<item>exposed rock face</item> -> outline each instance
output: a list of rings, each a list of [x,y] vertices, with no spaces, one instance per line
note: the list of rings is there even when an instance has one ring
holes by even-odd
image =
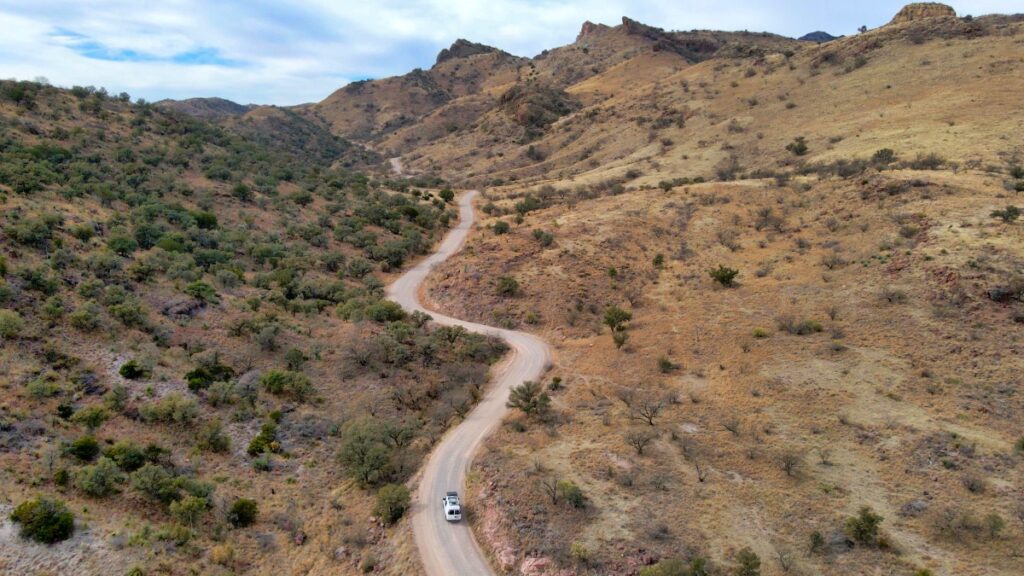
[[[589,21],[585,21],[582,26],[580,31],[576,39],[576,43],[587,37],[604,32],[610,29],[607,25],[601,24],[596,24]]]
[[[479,54],[485,54],[499,51],[498,49],[482,44],[476,43],[463,39],[457,39],[449,48],[441,50],[438,56],[435,64],[451,59],[458,58],[463,58]]]
[[[186,318],[190,318],[194,316],[207,305],[204,301],[196,299],[188,299],[184,300],[177,300],[170,302],[164,304],[161,309],[161,313],[166,316],[179,319]]]
[[[956,12],[952,7],[939,3],[930,2],[926,3],[914,3],[905,5],[889,24],[899,24],[919,20],[926,18],[945,17],[956,17]]]
[[[506,112],[516,123],[531,129],[543,129],[560,118],[576,110],[579,106],[578,102],[564,91],[553,87],[533,84],[519,84],[514,86],[501,96],[500,102]]]

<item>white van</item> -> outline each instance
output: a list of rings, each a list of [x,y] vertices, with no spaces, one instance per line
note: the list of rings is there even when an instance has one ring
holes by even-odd
[[[458,493],[450,490],[442,499],[443,511],[446,520],[452,522],[461,520],[461,508]]]

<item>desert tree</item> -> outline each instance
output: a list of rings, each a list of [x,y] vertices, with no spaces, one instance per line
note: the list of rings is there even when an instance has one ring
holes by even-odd
[[[652,430],[648,428],[641,428],[632,430],[626,432],[623,436],[627,444],[634,448],[638,456],[642,455],[647,446],[656,439],[656,433]]]
[[[626,406],[630,419],[641,421],[650,426],[654,426],[657,418],[666,406],[667,402],[664,396],[649,392],[637,392],[633,390],[626,389],[619,392],[618,397],[622,403]]]

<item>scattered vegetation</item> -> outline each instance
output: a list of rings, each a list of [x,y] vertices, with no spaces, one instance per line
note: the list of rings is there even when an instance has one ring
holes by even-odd
[[[33,540],[41,543],[50,544],[65,540],[71,537],[74,531],[74,516],[67,508],[63,502],[42,497],[37,498],[23,502],[16,507],[11,515],[11,520],[18,524],[21,537]]]

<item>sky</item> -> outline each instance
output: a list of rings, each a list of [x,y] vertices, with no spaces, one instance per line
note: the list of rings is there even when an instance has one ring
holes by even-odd
[[[864,0],[857,2],[831,2],[819,0],[467,0],[162,0],[155,2],[117,0],[0,0],[0,78],[34,79],[42,76],[57,86],[90,85],[152,101],[160,99],[217,96],[243,103],[289,105],[318,101],[350,81],[396,75],[433,65],[438,52],[460,37],[490,45],[521,56],[534,56],[543,50],[573,42],[584,20],[614,25],[624,16],[669,30],[707,29],[765,31],[796,37],[820,29],[836,35],[856,33],[858,26],[877,27],[887,22],[906,1]],[[1024,11],[1022,0],[965,0],[949,2],[961,16]]]

